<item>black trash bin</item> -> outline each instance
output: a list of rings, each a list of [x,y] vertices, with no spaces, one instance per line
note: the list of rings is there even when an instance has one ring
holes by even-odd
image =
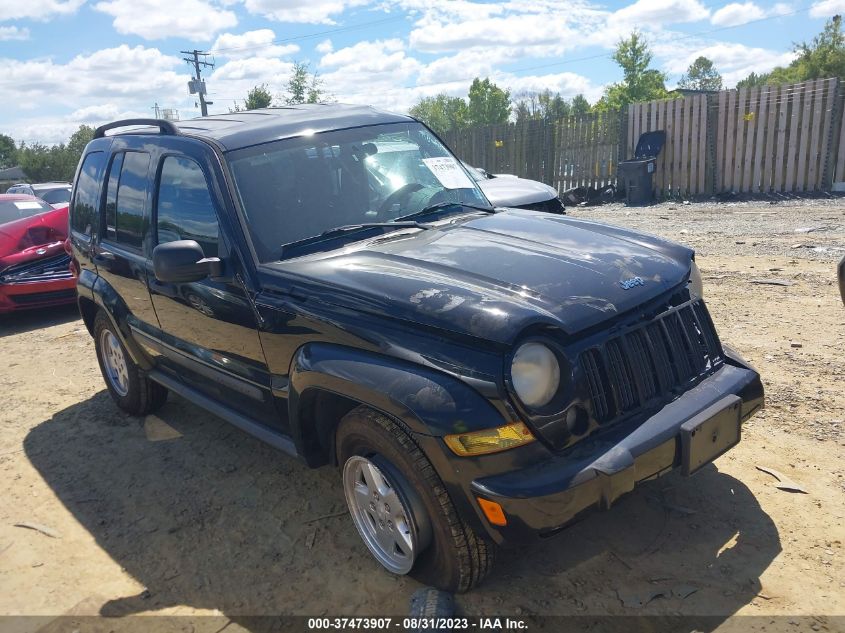
[[[650,204],[654,199],[653,176],[657,157],[665,144],[666,135],[664,130],[659,130],[644,133],[640,136],[634,154],[634,158],[620,162],[618,166],[618,178],[623,189],[624,187],[626,206]]]

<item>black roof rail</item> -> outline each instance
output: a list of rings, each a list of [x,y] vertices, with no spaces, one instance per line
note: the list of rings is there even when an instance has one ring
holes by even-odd
[[[154,126],[158,127],[162,135],[179,135],[178,128],[170,121],[162,119],[146,118],[138,118],[136,119],[127,119],[113,122],[97,127],[94,134],[94,138],[101,138],[105,136],[106,131],[120,127],[135,126]]]

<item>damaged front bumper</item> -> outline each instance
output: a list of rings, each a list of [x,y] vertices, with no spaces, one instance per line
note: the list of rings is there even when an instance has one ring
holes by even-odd
[[[499,503],[508,519],[505,526],[486,525],[490,536],[499,544],[522,542],[553,535],[591,510],[608,508],[622,495],[632,490],[640,482],[660,476],[676,468],[689,475],[739,442],[741,424],[764,406],[763,387],[758,373],[743,363],[732,361],[634,428],[623,424],[598,438],[585,440],[563,455],[510,472],[476,479],[470,485],[473,496]]]
[[[63,253],[55,256],[14,265],[0,271],[0,314],[23,309],[31,309],[76,302],[76,281],[70,269],[70,259],[67,254]]]

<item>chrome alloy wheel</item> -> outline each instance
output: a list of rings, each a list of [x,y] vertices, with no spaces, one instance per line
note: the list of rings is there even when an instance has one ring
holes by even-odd
[[[122,397],[127,395],[129,390],[129,378],[128,369],[125,356],[120,343],[116,336],[108,329],[103,329],[100,336],[100,347],[106,376],[110,384],[117,394]]]
[[[427,546],[430,539],[430,529],[427,522],[420,531],[413,518],[421,513],[414,514],[409,497],[410,490],[401,490],[399,477],[386,475],[375,463],[362,456],[352,456],[346,461],[343,471],[343,481],[345,497],[356,528],[372,554],[384,567],[393,573],[403,575],[410,571],[418,554]]]

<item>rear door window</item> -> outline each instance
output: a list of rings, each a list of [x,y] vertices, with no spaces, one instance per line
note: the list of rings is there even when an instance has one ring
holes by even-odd
[[[110,169],[106,193],[106,203],[104,217],[104,237],[126,247],[141,250],[143,241],[145,213],[150,155],[143,152],[127,152],[115,155]]]
[[[102,150],[90,153],[86,156],[80,169],[76,184],[73,202],[70,215],[70,226],[73,231],[90,237],[96,217],[98,202],[100,177],[105,163],[106,156]]]

